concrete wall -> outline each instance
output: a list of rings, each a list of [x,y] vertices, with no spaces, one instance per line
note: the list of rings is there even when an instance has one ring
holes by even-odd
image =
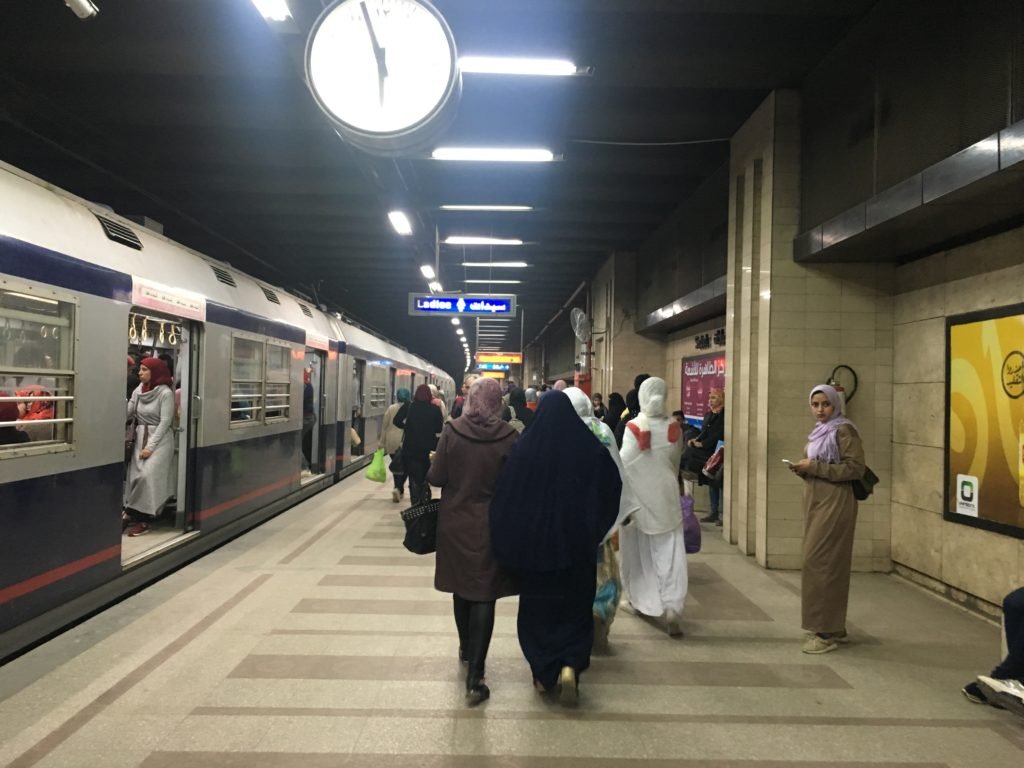
[[[943,520],[945,425],[946,317],[953,315],[1024,302],[1024,227],[906,264],[896,270],[896,293],[894,299],[893,416],[892,557],[901,573],[959,600],[976,603],[976,598],[998,605],[1006,593],[1024,583],[1024,541]]]

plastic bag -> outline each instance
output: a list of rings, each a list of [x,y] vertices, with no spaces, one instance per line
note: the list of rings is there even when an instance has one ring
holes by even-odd
[[[713,482],[719,480],[724,468],[724,444],[720,441],[715,451],[705,463],[702,469],[702,473],[707,479]]]
[[[694,500],[692,496],[680,496],[680,504],[682,517],[685,551],[689,554],[694,554],[699,552],[701,548],[701,541],[702,537],[700,523],[695,514],[694,509]]]
[[[387,472],[385,464],[386,451],[380,447],[374,454],[373,458],[369,467],[366,472],[366,478],[372,481],[383,483],[387,480]]]

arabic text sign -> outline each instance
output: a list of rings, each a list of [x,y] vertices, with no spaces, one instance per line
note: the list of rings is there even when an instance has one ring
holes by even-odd
[[[495,352],[493,353],[478,353],[476,357],[478,363],[494,363],[517,364],[522,364],[522,354],[518,352]]]
[[[725,354],[723,352],[698,357],[686,358],[682,361],[682,409],[685,421],[698,427],[709,409],[708,396],[712,388],[724,389],[725,373]]]
[[[418,316],[479,316],[512,317],[516,316],[516,295],[480,295],[409,293],[409,315]]]
[[[185,290],[166,286],[133,275],[133,305],[166,312],[184,318],[205,321],[206,317],[206,302],[205,297]]]
[[[478,363],[478,369],[481,371],[509,371],[511,366],[507,363]]]

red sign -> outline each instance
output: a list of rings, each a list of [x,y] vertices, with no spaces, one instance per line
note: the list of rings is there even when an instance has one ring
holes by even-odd
[[[705,414],[709,411],[708,396],[713,387],[724,391],[726,357],[724,352],[690,358],[685,358],[682,363],[681,409],[687,422],[696,426],[701,423]]]

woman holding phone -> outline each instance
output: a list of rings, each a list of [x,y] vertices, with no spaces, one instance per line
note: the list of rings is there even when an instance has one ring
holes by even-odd
[[[863,477],[865,462],[861,439],[855,425],[841,414],[839,394],[830,385],[818,385],[810,392],[809,403],[817,423],[809,435],[804,458],[796,463],[785,460],[790,469],[804,480],[804,528],[802,584],[802,624],[807,636],[802,651],[809,654],[823,654],[834,650],[847,641],[846,620],[857,506],[851,483]]]

